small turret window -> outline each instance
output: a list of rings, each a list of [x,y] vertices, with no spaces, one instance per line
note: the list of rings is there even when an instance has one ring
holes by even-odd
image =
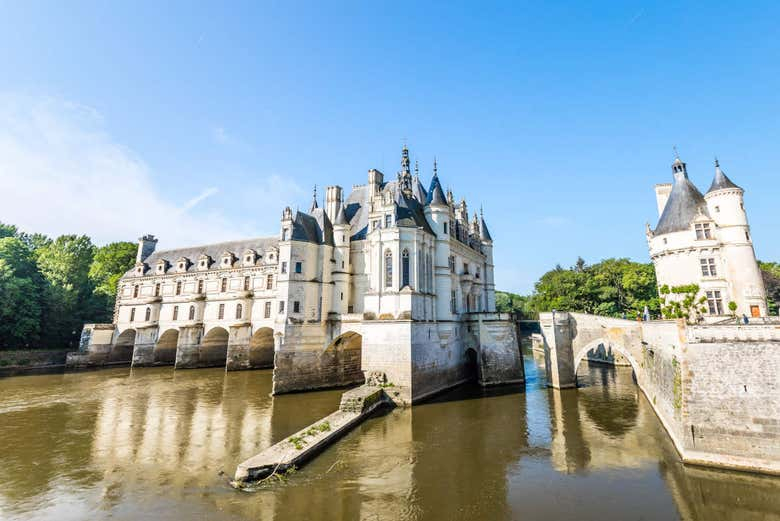
[[[189,311],[189,320],[194,320],[195,318],[195,308],[194,306],[190,306]]]
[[[181,295],[182,288],[182,284],[179,280],[176,284],[175,294],[177,295]]]
[[[227,290],[227,285],[228,279],[226,278],[222,278],[221,283],[221,287],[220,291],[222,292],[226,292]]]
[[[388,250],[385,253],[385,284],[384,284],[386,288],[391,288],[393,284],[393,265],[392,267],[393,259],[392,251]]]
[[[199,279],[201,280],[198,280],[197,291],[198,294],[202,294],[204,289],[204,283],[203,279]]]
[[[266,289],[269,290],[273,289],[273,276],[272,274],[268,274],[266,280]]]
[[[139,295],[139,286],[137,285],[135,285],[133,289],[133,298],[137,298]]]
[[[236,305],[236,314],[235,318],[237,319],[241,319],[242,317],[243,310],[242,303],[241,305],[240,303]]]
[[[135,308],[131,308],[130,313],[130,317],[129,321],[132,322],[135,320]]]
[[[244,290],[247,291],[251,288],[250,287],[251,280],[249,276],[246,276],[244,279]]]
[[[160,296],[160,283],[156,283],[158,284],[155,284],[154,296],[156,297]]]
[[[151,315],[151,310],[148,306],[145,311],[145,320],[146,322],[150,321]]]
[[[178,306],[174,306],[173,308],[172,319],[174,321],[178,320],[178,312],[179,308]]]
[[[218,313],[218,319],[224,319],[225,304],[223,303],[224,304],[219,304]]]
[[[444,234],[448,234],[448,223],[445,221],[443,224],[443,228]]]
[[[402,253],[402,281],[401,288],[406,287],[410,285],[410,276],[409,251],[405,248]]]
[[[389,214],[385,216],[385,228],[390,228],[392,225],[392,216]]]

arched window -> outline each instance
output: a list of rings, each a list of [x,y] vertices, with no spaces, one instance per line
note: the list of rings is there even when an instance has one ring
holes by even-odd
[[[176,295],[181,295],[182,285],[181,281],[178,281],[176,284],[176,289],[175,291]]]
[[[139,294],[139,286],[137,285],[135,285],[133,289],[133,298],[137,298]]]
[[[402,279],[401,288],[406,287],[410,285],[410,276],[409,255],[409,251],[405,248],[402,253]]]
[[[227,290],[227,282],[228,282],[227,278],[222,278],[221,283],[221,292],[226,292]]]
[[[135,318],[135,308],[131,308],[130,317],[130,322],[133,322]]]
[[[147,307],[145,311],[145,320],[146,322],[150,321],[151,315],[151,311],[150,307]]]
[[[195,308],[194,306],[190,306],[189,311],[189,320],[194,320],[195,318]]]
[[[393,284],[393,256],[391,251],[387,250],[385,253],[385,287],[390,288]]]
[[[236,319],[241,319],[242,317],[242,313],[243,309],[242,304],[240,304],[240,303],[236,305]]]
[[[223,303],[221,304],[219,304],[218,315],[218,319],[224,319],[225,304]]]
[[[178,320],[178,314],[179,308],[178,306],[174,306],[173,308],[173,312],[172,319],[174,321]]]

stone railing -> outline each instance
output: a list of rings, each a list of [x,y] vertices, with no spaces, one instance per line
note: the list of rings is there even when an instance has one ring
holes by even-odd
[[[748,324],[746,325],[700,325],[688,326],[686,330],[687,342],[692,343],[725,342],[766,342],[764,341],[780,342],[780,324]]]

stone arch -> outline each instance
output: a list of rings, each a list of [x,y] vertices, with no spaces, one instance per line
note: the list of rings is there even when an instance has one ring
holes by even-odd
[[[602,337],[596,339],[589,342],[575,353],[573,369],[576,375],[577,369],[582,361],[586,358],[588,352],[601,346],[603,346],[608,355],[610,349],[616,351],[626,359],[633,370],[636,377],[639,375],[640,365],[630,352],[618,343],[612,342]],[[604,361],[609,363],[609,359]]]
[[[335,338],[326,348],[321,358],[328,359],[339,375],[341,380],[345,383],[353,381],[360,382],[364,380],[362,369],[362,335],[353,331],[347,331]]]
[[[229,338],[229,334],[226,329],[217,326],[209,330],[204,336],[199,349],[199,365],[202,367],[212,367],[225,366],[227,359],[227,349]]]
[[[163,365],[173,365],[176,359],[176,351],[178,343],[179,333],[178,329],[169,329],[161,334],[155,345],[153,353],[153,360],[154,364]]]
[[[132,359],[136,336],[136,329],[125,329],[117,338],[109,353],[108,360],[110,362],[130,362]]]
[[[274,364],[274,332],[272,328],[264,327],[255,331],[250,340],[249,359],[249,364],[250,368],[271,368]]]

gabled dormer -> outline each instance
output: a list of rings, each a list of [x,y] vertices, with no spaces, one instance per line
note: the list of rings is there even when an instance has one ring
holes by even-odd
[[[698,213],[691,224],[692,229],[696,240],[711,240],[715,239],[715,231],[716,225],[710,216],[703,213]]]
[[[134,269],[134,275],[139,277],[144,275],[148,266],[143,262],[136,262]]]
[[[155,270],[155,274],[160,275],[165,274],[169,266],[169,265],[168,261],[164,259],[161,259],[156,262],[154,270]]]
[[[235,261],[235,255],[231,252],[225,251],[221,254],[219,264],[219,268],[223,269],[232,268]]]
[[[275,265],[278,261],[278,248],[273,247],[267,250],[266,250],[263,256],[265,265]]]
[[[248,249],[243,252],[242,257],[242,264],[247,267],[254,266],[257,260],[257,252],[252,249]]]
[[[201,254],[198,258],[197,270],[204,271],[209,269],[212,263],[212,259],[209,255],[205,254]]]
[[[186,272],[189,268],[191,264],[190,260],[185,257],[181,257],[176,260],[176,271],[181,273]]]

